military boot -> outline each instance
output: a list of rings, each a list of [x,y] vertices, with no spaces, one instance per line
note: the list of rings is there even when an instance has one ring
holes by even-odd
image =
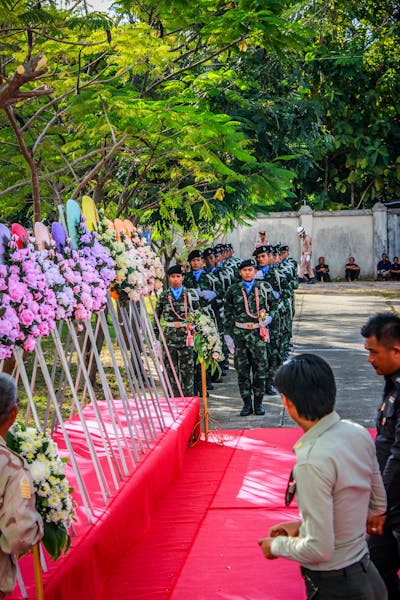
[[[272,377],[268,377],[266,383],[265,393],[268,395],[276,395],[279,393],[273,385],[273,381]]]
[[[254,398],[254,414],[260,416],[265,414],[265,409],[262,405],[262,397],[260,398]]]
[[[248,416],[253,413],[252,403],[251,398],[250,398],[243,399],[244,405],[240,413],[240,416]]]

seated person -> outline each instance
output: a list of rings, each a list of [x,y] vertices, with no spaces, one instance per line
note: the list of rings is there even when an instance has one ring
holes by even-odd
[[[391,279],[391,262],[390,262],[386,253],[382,253],[382,259],[378,262],[377,267],[377,280],[380,281],[387,281]]]
[[[319,257],[318,262],[319,260],[318,265],[316,265],[314,269],[316,276],[317,281],[324,282],[329,282],[331,281],[329,273],[329,267],[325,262],[325,261],[324,257]]]
[[[391,276],[392,280],[399,281],[400,279],[400,268],[399,259],[396,255],[393,259],[393,262],[391,266]]]
[[[360,273],[360,269],[359,265],[355,263],[355,258],[353,257],[349,257],[349,260],[347,264],[346,262],[345,269],[345,278],[347,282],[358,280]]]

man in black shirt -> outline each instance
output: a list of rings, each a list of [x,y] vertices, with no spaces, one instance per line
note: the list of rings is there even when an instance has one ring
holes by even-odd
[[[377,263],[377,277],[378,281],[387,281],[391,279],[391,262],[390,262],[386,253],[382,253],[382,260]]]
[[[329,273],[329,267],[325,262],[325,258],[323,257],[319,257],[318,261],[318,265],[315,266],[314,269],[316,276],[317,281],[324,282],[329,282],[331,281]]]
[[[383,397],[378,410],[377,421],[376,451],[387,495],[387,516],[381,537],[372,530],[368,542],[371,557],[386,584],[388,591],[388,600],[398,600],[400,596],[400,580],[398,574],[400,567],[400,317],[390,312],[383,312],[372,316],[362,328],[361,333],[365,340],[364,348],[369,352],[368,360],[372,365],[378,375],[384,376],[385,382]]]

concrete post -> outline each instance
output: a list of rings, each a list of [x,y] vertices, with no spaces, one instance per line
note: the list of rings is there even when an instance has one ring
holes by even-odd
[[[299,220],[299,224],[305,227],[306,233],[312,237],[313,231],[313,227],[314,213],[311,207],[307,205],[305,205],[300,208],[298,212]]]
[[[388,252],[388,239],[387,216],[387,207],[379,202],[372,207],[373,221],[373,242],[374,248],[373,248],[375,259],[375,264],[381,259],[381,255]]]

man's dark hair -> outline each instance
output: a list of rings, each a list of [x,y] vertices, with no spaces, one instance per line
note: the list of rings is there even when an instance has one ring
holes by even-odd
[[[17,390],[15,382],[13,378],[9,375],[0,372],[0,425],[2,425],[7,419],[12,409],[17,403]]]
[[[386,347],[389,347],[395,343],[400,343],[400,318],[391,312],[387,311],[388,312],[381,312],[371,316],[361,329],[361,334],[364,338],[368,338],[374,336],[379,343]]]
[[[276,373],[274,381],[275,387],[289,399],[295,406],[300,417],[313,421],[321,418],[334,410],[336,394],[336,386],[334,376],[331,368],[327,362],[317,355],[305,353],[297,356],[283,364]]]

